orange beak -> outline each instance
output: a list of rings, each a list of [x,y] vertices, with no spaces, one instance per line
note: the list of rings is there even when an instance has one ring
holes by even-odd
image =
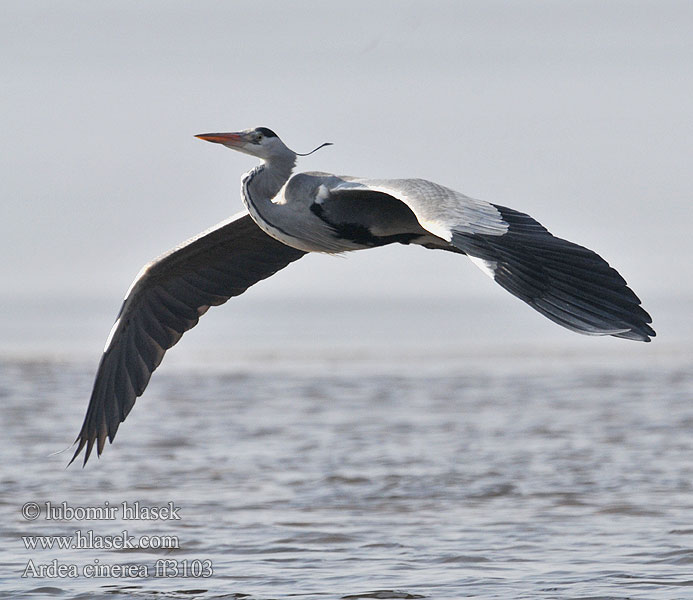
[[[238,146],[247,142],[243,134],[235,133],[209,133],[205,134],[201,134],[195,135],[196,138],[210,142],[233,146]]]

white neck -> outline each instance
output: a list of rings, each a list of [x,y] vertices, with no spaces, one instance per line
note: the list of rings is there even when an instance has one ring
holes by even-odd
[[[242,198],[246,206],[251,213],[257,213],[261,220],[265,220],[265,216],[270,221],[273,212],[278,208],[276,204],[272,202],[291,175],[295,165],[295,155],[286,155],[265,161],[244,175],[242,179]]]
[[[243,201],[247,204],[253,202],[258,208],[263,207],[268,203],[272,205],[272,200],[279,192],[284,184],[289,180],[296,164],[296,156],[283,156],[265,161],[244,175],[242,180],[244,184],[243,187],[245,191]]]

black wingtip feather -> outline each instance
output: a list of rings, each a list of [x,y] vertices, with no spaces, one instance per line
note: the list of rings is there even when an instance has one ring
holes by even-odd
[[[84,447],[86,443],[86,439],[80,434],[75,440],[72,444],[78,444],[78,446],[69,462],[68,463],[68,467],[73,463]]]
[[[539,223],[527,215],[501,206],[496,206],[509,228],[504,235],[484,235],[453,231],[452,244],[471,256],[489,261],[495,265],[494,281],[551,320],[571,330],[591,335],[612,335],[620,338],[648,342],[656,335],[650,324],[652,320],[649,314],[641,307],[639,298],[627,285],[625,279],[602,258],[591,250],[554,236]]]

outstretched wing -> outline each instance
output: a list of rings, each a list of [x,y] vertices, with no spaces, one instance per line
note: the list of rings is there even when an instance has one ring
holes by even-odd
[[[405,203],[422,227],[449,246],[423,238],[412,238],[407,241],[431,247],[462,251],[499,284],[549,319],[571,330],[588,335],[608,335],[647,342],[655,333],[650,325],[651,317],[640,305],[640,301],[617,271],[595,252],[573,243],[556,237],[530,216],[508,208],[470,198],[443,186],[420,179],[394,180],[374,180],[332,177],[324,179],[322,188],[317,188],[316,199],[321,208],[313,212],[324,215],[344,230],[349,223],[348,208],[350,202],[355,199],[361,204],[371,202],[370,213],[375,213],[384,196]],[[402,241],[397,238],[390,232],[390,241]]]
[[[71,463],[86,445],[84,460],[85,465],[95,443],[100,456],[107,437],[112,443],[120,423],[124,421],[139,396],[144,392],[152,373],[160,363],[167,349],[176,344],[184,332],[194,327],[209,307],[221,304],[303,256],[305,252],[285,245],[264,233],[245,212],[220,223],[151,262],[142,269],[131,286],[109,335],[99,364],[91,397],[84,422],[76,440],[79,444],[72,459]]]
[[[452,230],[452,244],[466,253],[500,285],[549,319],[571,330],[588,335],[611,335],[622,338],[647,342],[656,335],[650,324],[652,318],[640,305],[640,301],[621,275],[596,253],[584,247],[554,236],[530,216],[502,206],[495,206],[510,227],[503,236],[478,235]]]

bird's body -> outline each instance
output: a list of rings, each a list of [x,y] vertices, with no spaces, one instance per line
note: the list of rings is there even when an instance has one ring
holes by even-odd
[[[300,173],[292,176],[297,156],[270,129],[260,128],[229,134],[205,134],[197,137],[261,158],[263,162],[242,177],[241,196],[247,211],[215,226],[146,265],[131,285],[104,349],[85,420],[72,461],[86,445],[85,464],[95,443],[100,455],[107,439],[112,440],[165,353],[212,306],[220,304],[310,252],[338,253],[395,243],[412,244],[464,254],[500,285],[550,319],[571,330],[590,335],[608,335],[647,342],[654,333],[649,315],[640,307],[640,301],[621,276],[593,251],[553,236],[542,225],[524,213],[468,197],[436,183],[420,179],[374,180],[320,173]]]

